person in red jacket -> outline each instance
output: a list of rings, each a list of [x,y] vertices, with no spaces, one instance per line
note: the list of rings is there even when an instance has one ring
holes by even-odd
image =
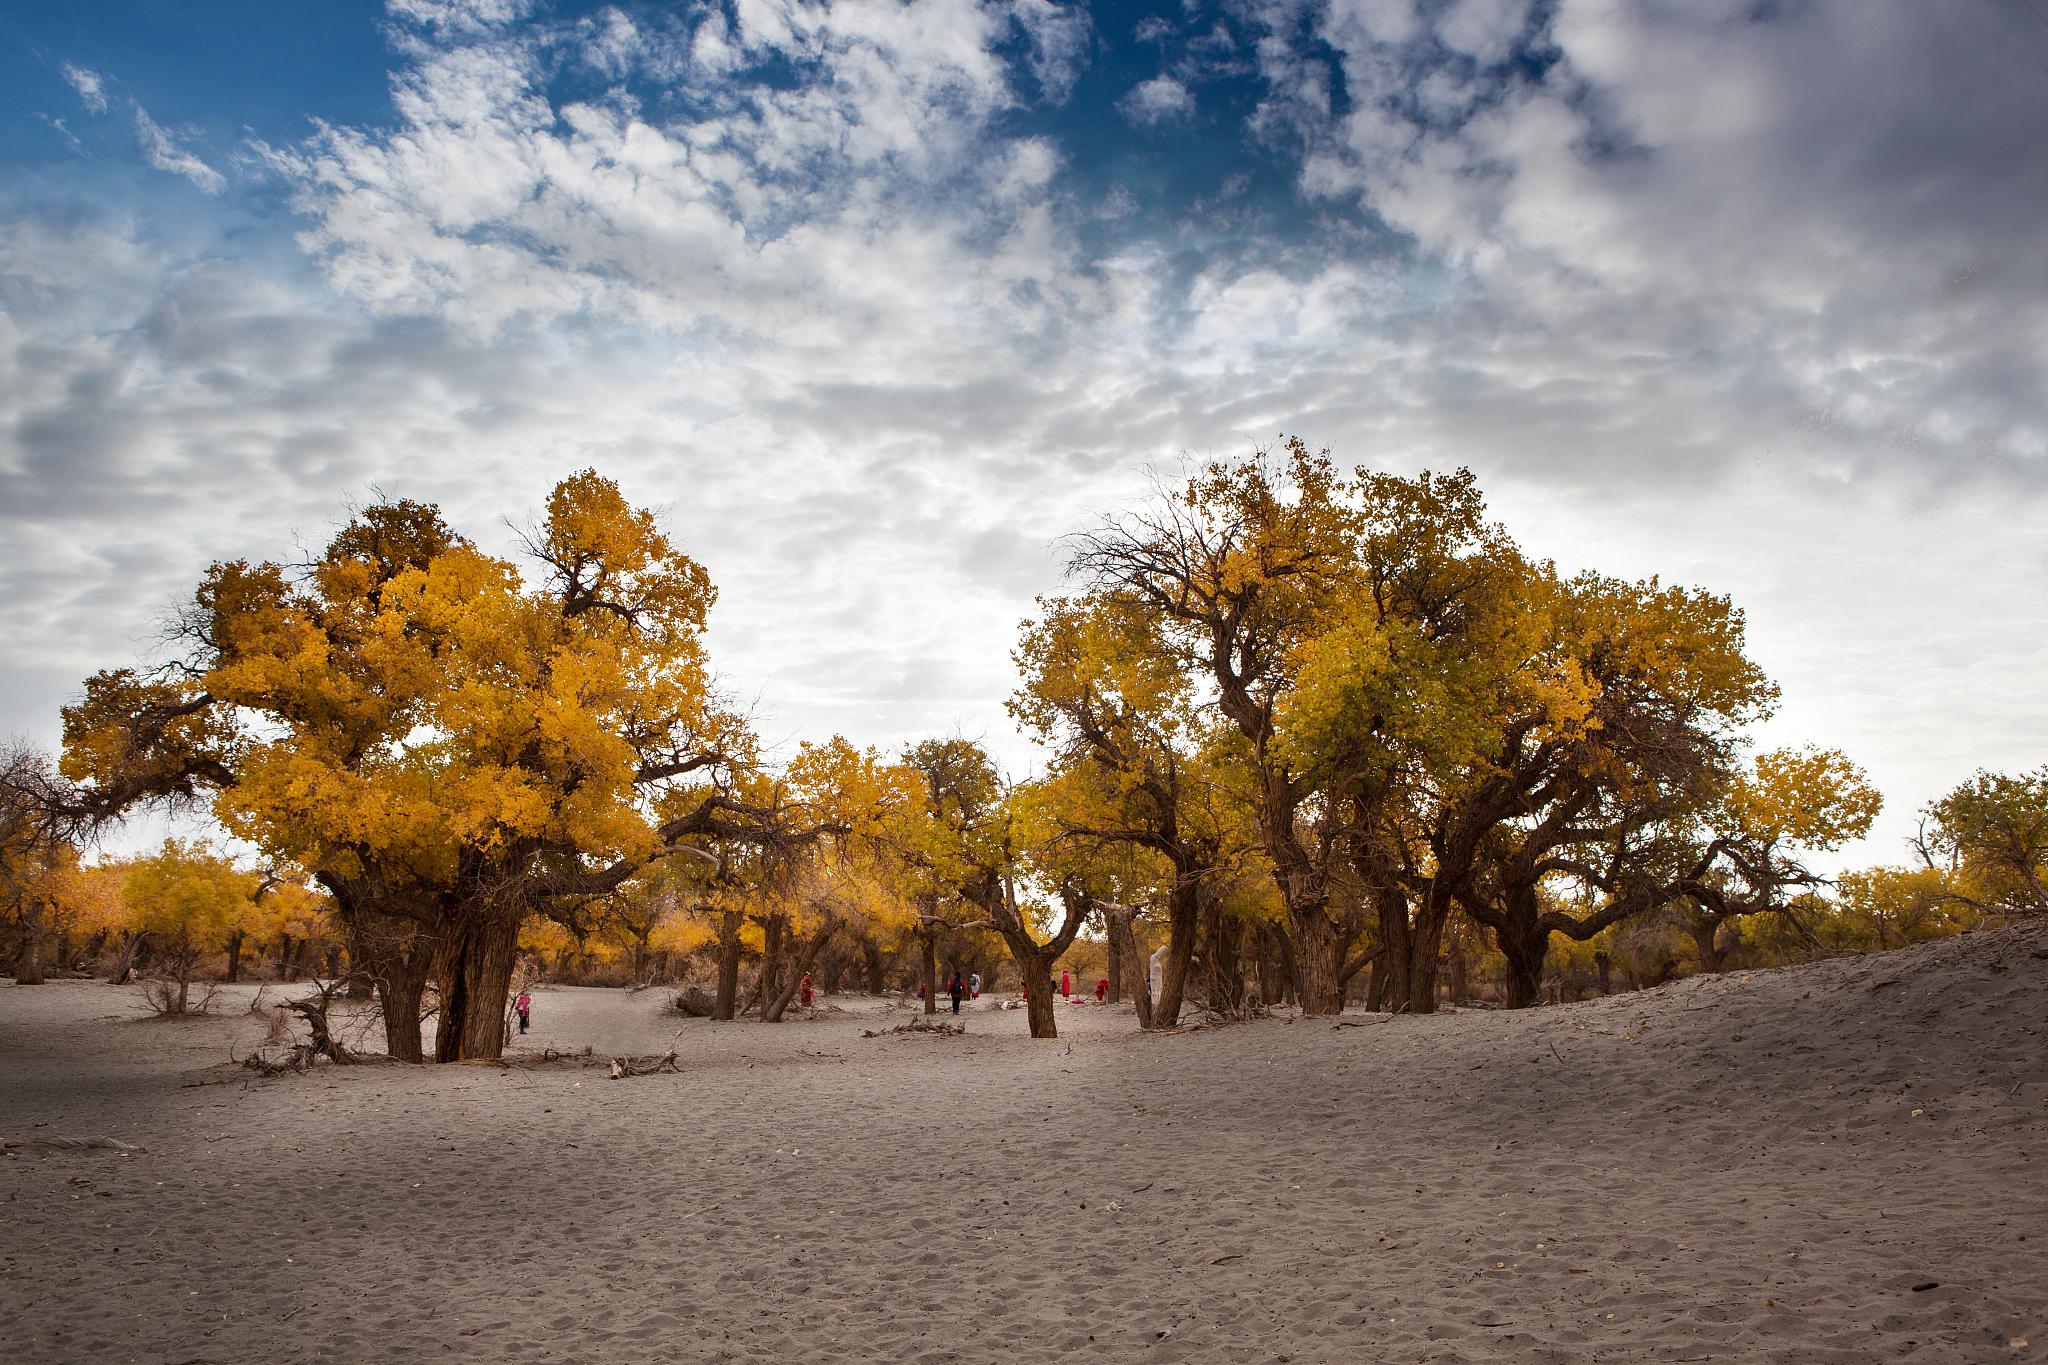
[[[1106,976],[1098,981],[1095,993],[1098,1004],[1104,1003],[1109,989],[1109,982]]]
[[[519,1032],[524,1035],[528,1030],[532,1005],[531,997],[523,987],[517,995],[514,1001],[514,1007],[518,1018]]]
[[[807,1008],[813,1004],[814,994],[813,983],[811,974],[806,972],[801,979],[799,985],[799,993],[801,1004]]]
[[[1061,993],[1063,998],[1071,999],[1071,985],[1069,972],[1063,968],[1061,979]]]

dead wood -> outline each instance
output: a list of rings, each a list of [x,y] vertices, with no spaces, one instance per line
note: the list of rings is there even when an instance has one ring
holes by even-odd
[[[663,1072],[681,1073],[676,1052],[672,1047],[663,1054],[633,1057],[613,1057],[610,1061],[610,1078],[614,1080]]]
[[[966,1033],[966,1024],[945,1022],[920,1017],[888,1029],[874,1030],[863,1030],[862,1037],[873,1038],[895,1035],[926,1034],[948,1036],[957,1036]]]
[[[105,1136],[75,1137],[52,1135],[0,1141],[0,1150],[11,1152],[29,1149],[40,1149],[48,1152],[69,1151],[102,1150],[124,1153],[144,1152],[146,1148]]]
[[[671,1010],[686,1017],[711,1018],[716,1006],[715,997],[694,986],[678,992],[671,998]]]

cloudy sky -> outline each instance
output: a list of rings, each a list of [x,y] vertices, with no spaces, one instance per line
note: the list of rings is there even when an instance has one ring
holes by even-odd
[[[1840,745],[1869,768],[1891,805],[1860,858],[1896,859],[1920,804],[1980,765],[2012,769],[2048,758],[2048,0],[1349,0],[1076,6],[1047,0],[603,4],[514,0],[191,6],[53,0],[0,13],[0,729],[53,744],[57,709],[91,669],[136,658],[209,559],[290,555],[376,489],[441,502],[453,522],[498,549],[562,473],[593,464],[653,505],[722,587],[713,640],[727,685],[754,702],[771,741],[839,731],[883,745],[957,728],[1029,763],[1001,711],[1016,623],[1060,578],[1059,536],[1142,495],[1147,472],[1299,435],[1351,462],[1404,471],[1470,464],[1523,546],[1568,567],[1671,578],[1733,594],[1786,701],[1763,739]]]

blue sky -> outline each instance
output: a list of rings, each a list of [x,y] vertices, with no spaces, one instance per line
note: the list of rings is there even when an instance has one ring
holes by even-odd
[[[1573,567],[1674,578],[1733,594],[1787,700],[1763,739],[1840,745],[1868,766],[1892,804],[1868,855],[1893,858],[1919,804],[1979,765],[2014,769],[2047,759],[2048,557],[2040,516],[2048,447],[2041,378],[2048,363],[2048,15],[2031,0],[1340,0],[1077,7],[1041,0],[623,5],[504,0],[392,0],[388,5],[17,3],[0,10],[0,624],[8,641],[0,729],[52,743],[58,707],[91,669],[135,657],[208,559],[291,554],[376,488],[433,500],[490,545],[566,471],[594,464],[655,505],[723,587],[713,640],[730,688],[753,702],[772,741],[839,731],[885,746],[956,726],[1029,763],[1001,713],[1016,622],[1060,582],[1059,536],[1145,493],[1149,472],[1299,434],[1347,461],[1404,470],[1470,464],[1524,546]]]

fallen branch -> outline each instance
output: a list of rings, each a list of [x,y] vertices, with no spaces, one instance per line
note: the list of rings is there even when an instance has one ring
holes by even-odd
[[[0,1150],[13,1151],[34,1148],[56,1151],[106,1150],[121,1153],[144,1152],[146,1148],[104,1136],[80,1137],[54,1136],[0,1141]]]
[[[634,1057],[612,1057],[610,1063],[610,1078],[615,1080],[635,1076],[655,1074],[661,1072],[680,1072],[676,1051],[672,1048],[662,1054]]]
[[[918,1018],[906,1023],[882,1030],[863,1030],[862,1037],[873,1038],[894,1035],[924,1034],[950,1036],[957,1036],[966,1033],[965,1023],[952,1023]]]

